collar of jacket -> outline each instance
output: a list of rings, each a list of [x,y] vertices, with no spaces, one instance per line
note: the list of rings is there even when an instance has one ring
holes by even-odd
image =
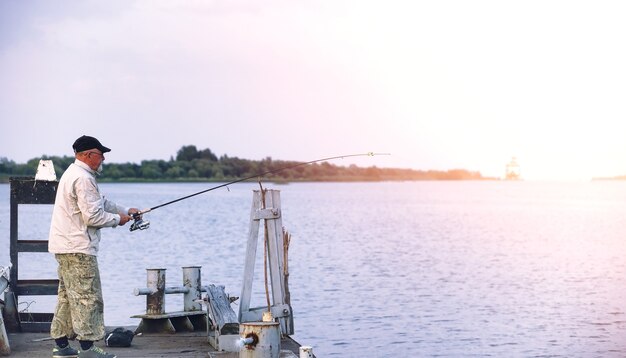
[[[95,171],[89,167],[86,163],[83,162],[76,158],[74,164],[85,170],[95,177],[96,175],[96,171]]]

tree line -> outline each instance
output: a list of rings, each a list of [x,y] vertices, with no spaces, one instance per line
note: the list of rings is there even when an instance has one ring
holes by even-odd
[[[99,181],[229,181],[291,166],[302,163],[295,161],[274,160],[270,157],[260,160],[251,160],[225,155],[218,157],[209,149],[200,150],[194,145],[181,146],[175,156],[167,160],[143,160],[140,164],[132,163],[105,163]],[[481,180],[494,178],[484,178],[479,172],[457,169],[442,171],[429,170],[427,171],[408,169],[348,166],[340,166],[325,162],[295,167],[264,176],[264,180],[283,181],[375,181],[398,180]],[[72,156],[45,156],[30,159],[24,165],[0,156],[0,180],[6,182],[11,176],[34,176],[40,159],[52,160],[58,179],[66,169],[76,159]]]

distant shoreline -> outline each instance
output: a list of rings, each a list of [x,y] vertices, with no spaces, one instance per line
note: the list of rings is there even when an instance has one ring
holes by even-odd
[[[140,164],[134,163],[105,163],[103,174],[98,180],[102,182],[139,182],[143,183],[162,182],[172,183],[183,182],[227,182],[261,177],[266,181],[286,183],[291,182],[359,182],[445,180],[500,180],[499,178],[483,177],[480,172],[463,169],[435,170],[422,170],[399,168],[362,167],[354,165],[344,166],[333,164],[332,160],[340,157],[330,158],[307,162],[278,160],[268,157],[261,160],[252,160],[224,155],[218,157],[209,149],[198,150],[194,145],[180,147],[176,155],[167,160],[142,160]],[[9,177],[32,176],[36,173],[40,159],[52,161],[57,178],[61,177],[63,173],[76,159],[72,156],[48,156],[44,155],[40,158],[33,158],[21,164],[0,156],[0,182],[8,182]]]
[[[413,179],[391,178],[387,179],[355,178],[302,179],[286,180],[279,178],[263,178],[262,182],[269,182],[277,184],[302,183],[337,183],[360,182],[389,182],[444,181],[506,181],[498,178],[488,178],[451,179],[439,178],[441,179]],[[239,178],[225,179],[188,178],[182,179],[113,179],[99,178],[97,182],[102,183],[122,184],[162,183],[172,184],[179,183],[225,183],[235,180]],[[35,178],[32,176],[0,176],[0,184],[9,184],[10,177],[23,178]],[[255,180],[251,179],[246,182],[252,182]]]

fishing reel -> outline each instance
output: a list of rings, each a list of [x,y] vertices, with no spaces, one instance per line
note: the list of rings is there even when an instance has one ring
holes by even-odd
[[[146,220],[144,221],[142,218],[142,212],[138,212],[140,213],[135,213],[130,216],[132,216],[134,220],[133,225],[132,223],[129,230],[132,231],[130,232],[137,230],[144,230],[149,228],[150,222]]]

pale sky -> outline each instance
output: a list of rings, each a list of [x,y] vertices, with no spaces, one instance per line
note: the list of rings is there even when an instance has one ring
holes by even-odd
[[[592,177],[626,175],[626,1],[396,1],[392,0],[272,1],[181,1],[129,0],[101,1],[32,1],[0,0],[0,156],[22,163],[42,155],[71,155],[71,143],[82,134],[94,135],[113,150],[107,157],[108,162],[138,162],[143,159],[170,159],[183,144],[248,159],[312,160],[332,156],[372,151],[392,153],[388,156],[339,161],[333,164],[443,170],[461,168],[480,172],[486,176],[503,177],[506,163],[515,155],[520,163],[522,176],[529,180],[587,180]]]

